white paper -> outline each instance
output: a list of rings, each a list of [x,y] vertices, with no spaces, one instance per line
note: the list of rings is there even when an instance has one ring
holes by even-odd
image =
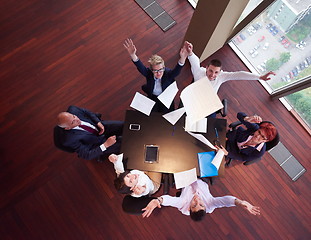
[[[181,108],[176,110],[163,115],[161,116],[163,117],[173,125],[175,125],[177,121],[178,121],[185,112],[185,111],[184,107]]]
[[[176,189],[179,189],[188,186],[197,180],[197,177],[196,168],[194,168],[192,169],[177,173],[174,173],[174,177]]]
[[[206,133],[207,131],[207,118],[204,118],[198,121],[191,125],[190,120],[189,122],[189,118],[190,117],[186,116],[185,123],[185,130],[188,131],[195,132],[199,132]]]
[[[224,151],[222,150],[218,150],[217,153],[211,163],[217,168],[218,171],[219,168],[221,163],[224,156]]]
[[[186,111],[186,113],[189,118],[190,123],[192,124],[215,112],[223,107],[223,106],[220,100],[207,77],[205,77],[187,86],[181,93],[180,97],[182,101]]]
[[[149,116],[152,109],[155,104],[155,101],[152,100],[143,95],[138,92],[136,92],[134,97],[130,105],[130,107],[131,107]]]
[[[169,108],[173,101],[178,91],[177,85],[175,80],[174,82],[167,87],[158,97],[159,100],[169,109]]]
[[[122,153],[118,155],[117,154],[117,159],[115,163],[114,161],[114,167],[117,174],[123,173],[124,172],[123,157],[123,153]]]
[[[202,134],[198,134],[192,133],[188,131],[187,131],[189,134],[197,139],[208,146],[213,149],[217,149],[216,148],[212,143],[211,145],[210,141],[205,138]]]

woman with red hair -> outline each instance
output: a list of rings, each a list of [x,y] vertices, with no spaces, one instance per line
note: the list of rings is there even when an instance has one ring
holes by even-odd
[[[227,135],[226,149],[228,152],[228,158],[233,159],[244,161],[249,161],[261,158],[266,150],[266,143],[270,142],[278,138],[278,134],[276,129],[274,125],[270,122],[266,121],[262,121],[262,118],[256,115],[252,116],[248,116],[242,112],[237,113],[237,117],[240,121],[246,128],[246,129],[240,126],[238,129],[228,132]]]

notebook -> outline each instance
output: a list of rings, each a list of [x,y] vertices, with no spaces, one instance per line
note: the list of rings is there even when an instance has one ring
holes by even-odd
[[[212,162],[216,155],[216,152],[214,151],[209,151],[211,152],[206,152],[198,153],[198,158],[200,173],[200,177],[205,177],[218,176],[218,169]]]

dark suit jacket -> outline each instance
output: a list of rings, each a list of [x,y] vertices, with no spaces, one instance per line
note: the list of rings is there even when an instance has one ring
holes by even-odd
[[[250,123],[246,121],[244,121],[244,117],[248,116],[242,112],[237,113],[237,117],[246,128],[240,127],[236,130],[229,132],[228,131],[227,138],[228,138],[227,143],[228,157],[234,159],[245,161],[248,161],[256,159],[262,157],[266,150],[266,145],[265,143],[260,152],[256,148],[257,146],[253,147],[249,146],[248,147],[243,149],[239,149],[237,146],[237,142],[242,142],[246,141],[249,136],[259,129],[259,124],[254,123]]]
[[[103,155],[108,149],[104,152],[100,149],[100,145],[104,143],[107,139],[109,137],[104,134],[99,136],[93,134],[86,131],[80,130],[70,129],[72,130],[66,130],[58,126],[57,132],[59,132],[58,136],[58,141],[65,147],[71,149],[75,152],[77,152],[79,157],[89,160],[92,159],[97,158]],[[97,123],[102,121],[101,120],[98,115],[89,111],[85,109],[74,106],[70,106],[67,111],[68,112],[77,116],[81,120],[89,123],[97,127]],[[114,143],[111,147],[115,145]]]
[[[150,68],[145,67],[143,63],[139,60],[137,62],[133,62],[137,68],[140,73],[144,76],[145,76],[147,82],[146,87],[144,90],[147,94],[149,98],[152,98],[155,82],[153,73]],[[170,68],[165,68],[161,81],[162,90],[164,91],[169,85],[175,81],[175,77],[177,77],[180,73],[183,66],[180,66],[177,62],[177,64],[173,70],[169,69]]]

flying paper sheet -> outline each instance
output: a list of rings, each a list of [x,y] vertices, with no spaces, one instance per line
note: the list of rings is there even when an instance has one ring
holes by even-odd
[[[152,109],[155,103],[154,101],[141,94],[138,92],[136,92],[134,97],[130,105],[130,107],[131,107],[149,116]]]
[[[178,91],[177,85],[175,80],[174,82],[167,87],[158,97],[159,100],[169,109],[169,108],[173,101]]]
[[[212,143],[211,145],[210,141],[205,138],[202,134],[198,134],[192,133],[187,131],[189,134],[197,139],[211,148],[216,150],[216,148]]]
[[[176,110],[163,115],[162,116],[173,125],[177,124],[176,123],[181,117],[185,112],[185,109],[183,108],[181,108]]]
[[[215,112],[223,107],[223,106],[220,100],[207,77],[205,77],[191,84],[184,89],[181,93],[180,97],[182,101],[186,111],[186,113],[189,118],[190,125],[194,123]]]
[[[177,173],[174,173],[174,177],[176,189],[179,189],[188,186],[197,180],[196,168],[194,168],[189,170]]]
[[[200,120],[199,121],[194,123],[195,124],[190,125],[190,122],[188,116],[186,116],[185,121],[185,130],[188,131],[195,132],[199,132],[206,133],[207,131],[207,118],[204,118]]]

